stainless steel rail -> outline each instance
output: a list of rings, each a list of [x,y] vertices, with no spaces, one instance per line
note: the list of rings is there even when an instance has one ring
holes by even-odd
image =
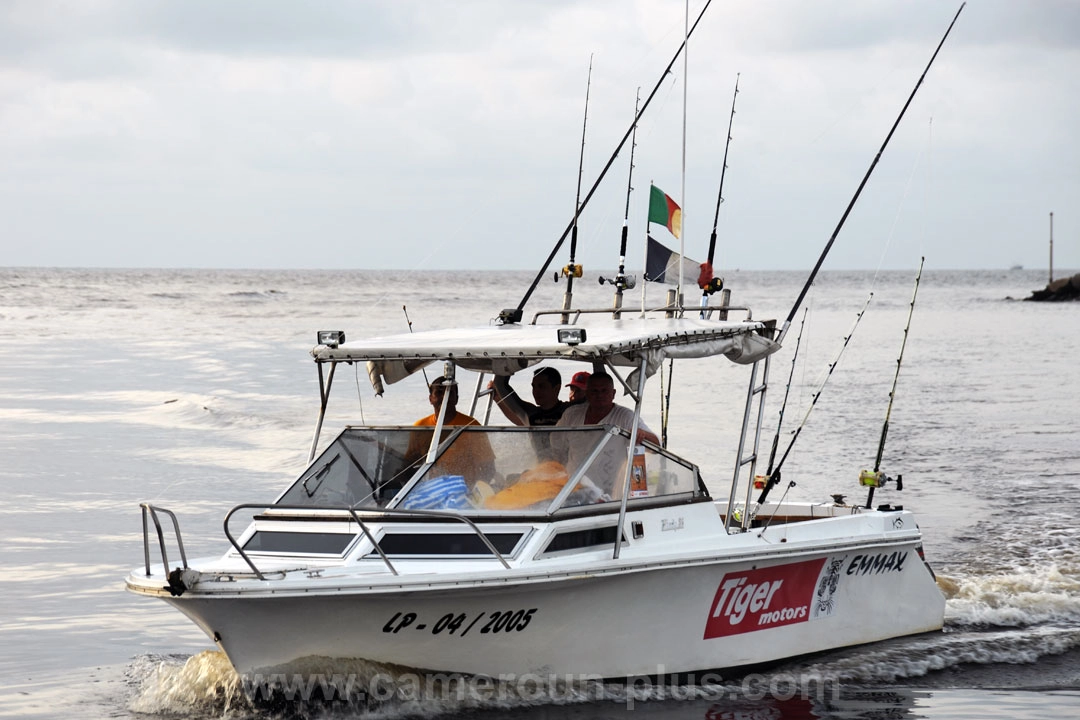
[[[746,306],[709,306],[705,307],[697,306],[685,306],[681,304],[666,304],[657,306],[652,306],[636,312],[642,312],[646,314],[663,312],[667,313],[674,312],[680,313],[695,312],[707,319],[711,319],[711,314],[732,311],[743,311],[747,314],[745,321],[752,321],[752,310]],[[542,310],[535,312],[530,324],[536,325],[539,317],[553,315],[569,315],[573,318],[568,320],[571,324],[577,322],[581,315],[596,314],[609,314],[613,312],[613,307],[605,308],[576,308],[569,310]],[[624,313],[628,314],[635,311],[631,308],[624,307],[619,309]]]
[[[396,576],[399,574],[358,513],[368,516],[368,522],[385,516],[412,517],[438,517],[464,523],[470,527],[494,556],[507,569],[511,568],[503,556],[474,522],[464,516],[449,512],[430,510],[408,510],[392,508],[360,509],[337,506],[290,505],[241,504],[230,510],[223,522],[225,534],[233,547],[260,580],[266,580],[266,578],[233,536],[229,528],[229,521],[237,511],[245,509],[282,510],[311,510],[347,512],[371,543],[390,572]]]
[[[141,503],[144,547],[144,553],[145,573],[148,578],[151,574],[150,567],[149,536],[147,519],[149,515],[155,525],[165,573],[169,574],[169,565],[162,528],[157,516],[157,512],[165,513],[171,518],[177,543],[184,569],[189,568],[177,519],[174,513],[166,509],[157,507],[149,503]]]

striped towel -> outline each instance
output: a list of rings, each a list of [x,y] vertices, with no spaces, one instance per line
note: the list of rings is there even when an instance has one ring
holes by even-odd
[[[468,490],[463,476],[457,475],[445,475],[423,480],[415,487],[401,503],[402,509],[426,509],[430,510],[441,509],[468,509],[472,507],[468,500]]]

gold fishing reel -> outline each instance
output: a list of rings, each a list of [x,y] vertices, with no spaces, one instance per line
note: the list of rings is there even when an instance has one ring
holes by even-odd
[[[556,274],[554,279],[557,283],[560,277],[575,278],[581,278],[583,274],[583,265],[571,263],[561,269],[559,273]]]

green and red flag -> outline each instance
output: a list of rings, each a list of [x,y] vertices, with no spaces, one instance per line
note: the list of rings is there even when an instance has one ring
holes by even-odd
[[[669,231],[674,237],[679,238],[681,233],[681,210],[671,197],[655,186],[651,184],[648,218],[649,222],[665,225]]]

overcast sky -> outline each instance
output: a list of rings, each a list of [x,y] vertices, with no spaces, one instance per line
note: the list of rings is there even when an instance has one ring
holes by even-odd
[[[188,0],[7,0],[0,5],[0,266],[295,268],[537,269],[573,216],[589,59],[593,61],[583,172],[586,191],[630,125],[637,89],[647,96],[682,40],[685,0],[494,0],[333,2]],[[816,260],[961,3],[938,0],[715,0],[689,43],[689,73],[678,60],[637,129],[627,266],[640,269],[650,180],[684,205],[686,255],[701,261],[707,255],[736,76],[739,89],[718,226],[719,269],[806,269]],[[1080,268],[1080,3],[1075,0],[970,0],[845,225],[825,268],[914,268],[925,253],[928,268],[1046,267],[1052,211],[1056,268]],[[593,272],[616,267],[630,162],[628,144],[581,216],[577,259]],[[683,88],[687,77],[685,192],[682,169]],[[665,229],[653,227],[654,237],[678,248]],[[556,264],[568,261],[568,242]],[[694,16],[704,0],[690,0]]]

